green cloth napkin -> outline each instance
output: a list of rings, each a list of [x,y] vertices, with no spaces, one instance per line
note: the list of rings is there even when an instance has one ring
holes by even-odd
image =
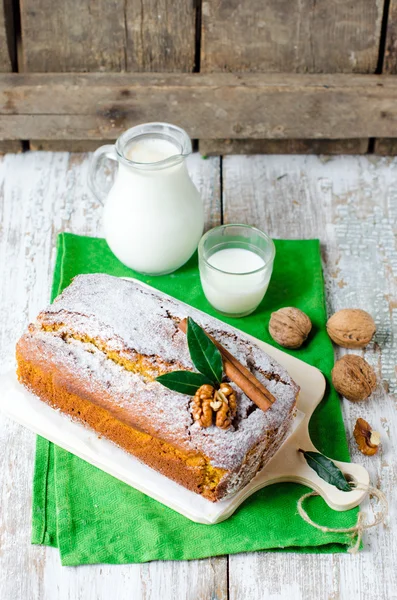
[[[186,560],[218,555],[268,549],[281,549],[297,552],[345,552],[351,540],[348,534],[323,533],[304,522],[297,513],[297,500],[308,489],[298,484],[287,483],[272,485],[254,494],[225,522],[212,526],[196,524],[184,517],[44,439],[39,437],[37,443],[33,500],[33,543],[58,546],[63,566],[98,563],[138,563],[154,560]],[[306,346],[292,354],[317,367],[329,378],[333,362],[333,349],[325,330],[326,313],[319,240],[291,241],[275,240],[277,252],[271,284],[263,302],[255,313],[242,319],[223,319],[232,325],[270,343],[268,323],[271,312],[287,304],[298,307],[307,312],[313,323],[313,331]],[[59,235],[52,293],[53,298],[63,290],[76,274],[102,272],[118,276],[133,276],[220,319],[204,297],[200,283],[196,255],[177,272],[167,276],[149,277],[136,274],[118,262],[103,239],[82,237],[64,233]],[[328,385],[326,396],[312,417],[310,427],[312,439],[318,449],[332,458],[347,461],[349,457],[339,400],[334,390]],[[341,513],[330,510],[320,497],[308,500],[307,509],[314,520],[330,527],[348,527],[356,523],[357,509]]]

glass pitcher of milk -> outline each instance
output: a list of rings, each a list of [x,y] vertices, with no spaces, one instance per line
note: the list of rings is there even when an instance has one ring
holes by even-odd
[[[178,127],[164,123],[150,123],[131,128],[120,136],[114,145],[102,146],[94,152],[89,174],[89,184],[94,194],[104,205],[103,224],[105,236],[109,247],[119,260],[129,267],[141,273],[153,275],[167,274],[179,268],[190,258],[196,249],[203,231],[204,221],[203,203],[186,167],[186,159],[192,152],[191,142],[186,132]],[[108,158],[117,162],[117,172],[112,186],[99,183]]]

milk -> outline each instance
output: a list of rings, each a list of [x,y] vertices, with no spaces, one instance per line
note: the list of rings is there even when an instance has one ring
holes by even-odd
[[[229,273],[241,274],[255,271],[265,266],[264,260],[256,253],[247,249],[237,248],[225,248],[216,252],[207,259],[208,264],[216,268]]]
[[[180,150],[171,142],[165,139],[157,138],[144,137],[129,144],[128,149],[125,154],[127,159],[139,163],[156,163],[176,155],[180,154]]]
[[[117,175],[105,201],[103,220],[103,226],[106,239],[111,250],[121,262],[138,272],[153,275],[170,273],[180,267],[191,257],[197,246],[203,231],[204,219],[203,206],[200,196],[187,171],[185,159],[192,144],[184,131],[169,125],[171,131],[176,130],[184,145],[182,154],[182,145],[154,134],[150,135],[151,123],[146,126],[148,134],[133,137],[134,128],[120,137],[116,145],[117,153],[110,145],[96,151],[98,155],[97,163],[93,162],[92,171],[94,176],[101,154],[119,161]],[[123,158],[120,157],[120,140],[131,132],[131,136],[125,143]],[[95,190],[95,181],[90,185]]]
[[[253,251],[243,248],[231,248],[227,247],[217,251],[207,258],[208,267],[201,266],[201,280],[204,292],[209,302],[221,313],[238,316],[242,316],[251,312],[257,307],[263,298],[269,284],[271,273],[265,269],[266,263],[260,255]]]

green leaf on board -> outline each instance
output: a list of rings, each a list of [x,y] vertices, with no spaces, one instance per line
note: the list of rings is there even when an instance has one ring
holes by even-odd
[[[352,489],[341,470],[328,458],[317,452],[299,450],[304,456],[308,464],[319,476],[321,478],[332,485],[336,486],[339,490],[346,491],[350,491]]]
[[[175,371],[166,373],[157,377],[156,381],[171,390],[188,395],[193,396],[202,385],[210,383],[207,377],[199,373],[188,371]]]
[[[196,368],[212,382],[221,384],[223,371],[223,362],[221,354],[216,346],[203,330],[192,318],[188,317],[187,324],[187,338],[190,355],[193,363]]]

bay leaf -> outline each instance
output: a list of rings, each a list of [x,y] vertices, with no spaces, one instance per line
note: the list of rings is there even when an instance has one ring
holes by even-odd
[[[223,360],[220,352],[212,340],[208,337],[204,331],[192,318],[188,317],[187,324],[187,338],[190,355],[194,366],[213,383],[221,383],[223,372]]]
[[[207,377],[199,373],[188,371],[175,371],[166,373],[157,377],[156,381],[171,390],[188,395],[193,396],[202,385],[210,383]]]
[[[303,454],[309,466],[324,480],[342,491],[350,491],[352,489],[341,470],[328,458],[318,452],[299,450]]]

